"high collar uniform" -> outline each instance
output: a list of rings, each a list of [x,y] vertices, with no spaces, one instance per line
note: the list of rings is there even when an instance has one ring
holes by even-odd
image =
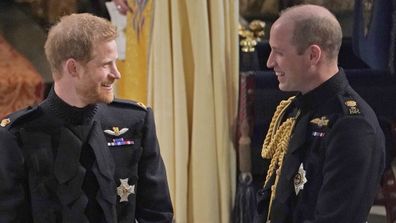
[[[116,100],[110,104],[96,104],[81,108],[72,107],[64,102],[51,90],[49,97],[37,107],[18,112],[10,115],[10,124],[0,129],[0,212],[0,222],[69,223],[97,222],[102,223],[130,223],[136,220],[140,223],[151,222],[171,222],[173,215],[164,166],[159,150],[152,111],[133,102]]]
[[[289,112],[299,110],[301,113],[294,128],[283,163],[275,198],[270,213],[271,223],[361,223],[366,222],[370,208],[373,203],[384,167],[384,151],[385,146],[383,133],[379,125],[375,114],[369,106],[350,86],[341,68],[338,73],[320,86],[304,95],[297,95],[290,107]],[[266,221],[271,186],[274,180],[272,179],[259,193],[258,211],[254,221],[262,223]],[[296,192],[296,181],[301,165],[305,171],[305,182],[302,189]]]

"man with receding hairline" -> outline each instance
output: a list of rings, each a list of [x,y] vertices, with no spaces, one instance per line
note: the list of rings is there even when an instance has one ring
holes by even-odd
[[[53,74],[54,86],[45,100],[37,106],[16,112],[8,116],[0,122],[0,223],[149,223],[170,223],[173,219],[173,210],[168,187],[165,168],[160,153],[152,110],[138,102],[114,99],[113,85],[121,76],[116,65],[118,54],[115,39],[118,31],[109,21],[87,13],[64,16],[50,29],[45,46],[45,52]]]
[[[350,87],[342,68],[338,67],[338,55],[342,40],[342,33],[340,25],[335,16],[324,7],[312,5],[300,5],[285,9],[271,27],[269,41],[271,52],[267,61],[267,66],[273,69],[278,80],[280,91],[297,92],[295,96],[281,102],[274,113],[267,135],[264,141],[262,153],[263,158],[271,160],[263,187],[258,194],[258,205],[254,222],[289,223],[362,223],[367,221],[368,214],[375,197],[384,168],[384,136],[375,114],[368,104]]]

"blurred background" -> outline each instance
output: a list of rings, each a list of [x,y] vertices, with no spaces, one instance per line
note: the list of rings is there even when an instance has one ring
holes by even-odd
[[[249,222],[237,216],[240,207],[237,203],[242,189],[252,186],[254,192],[264,179],[265,164],[259,155],[264,134],[275,105],[285,95],[278,95],[265,62],[270,50],[267,42],[269,30],[281,10],[292,5],[308,3],[325,6],[335,14],[341,23],[344,35],[343,44],[340,54],[340,65],[354,73],[363,74],[354,83],[370,101],[378,114],[386,121],[384,125],[388,130],[388,171],[369,219],[370,223],[395,222],[396,192],[392,165],[394,154],[395,111],[394,90],[386,91],[390,86],[383,87],[384,82],[392,84],[394,79],[395,27],[395,0],[221,0],[217,1],[175,0],[127,0],[136,13],[127,15],[127,27],[121,30],[127,37],[125,48],[126,57],[117,63],[124,78],[117,85],[116,96],[141,101],[155,110],[158,135],[168,174],[168,178],[176,213],[175,223],[206,223]],[[43,48],[48,29],[60,16],[77,12],[89,12],[111,20],[103,0],[0,0],[0,117],[24,107],[36,105],[44,98],[52,85],[51,73],[45,57]],[[258,97],[261,78],[265,80],[264,89],[269,100],[264,102]],[[251,138],[251,145],[241,145],[241,137]],[[242,124],[247,118],[249,126],[243,130]],[[384,76],[386,81],[375,81]],[[240,84],[244,81],[248,81],[246,86]],[[375,85],[372,91],[367,87]]]

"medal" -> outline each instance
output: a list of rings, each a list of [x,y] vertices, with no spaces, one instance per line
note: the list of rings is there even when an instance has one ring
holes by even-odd
[[[131,194],[135,194],[135,185],[132,185],[132,186],[128,184],[128,178],[124,178],[126,179],[120,179],[120,186],[117,187],[117,193],[120,197],[120,202],[128,202],[128,196]]]
[[[294,182],[295,192],[297,196],[299,192],[304,189],[304,185],[307,181],[306,176],[306,171],[304,169],[303,164],[302,162],[299,168],[297,173],[294,178]]]

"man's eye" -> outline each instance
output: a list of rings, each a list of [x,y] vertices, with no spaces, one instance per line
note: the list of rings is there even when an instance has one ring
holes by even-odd
[[[274,53],[279,56],[283,56],[283,53],[278,51],[275,51]]]

